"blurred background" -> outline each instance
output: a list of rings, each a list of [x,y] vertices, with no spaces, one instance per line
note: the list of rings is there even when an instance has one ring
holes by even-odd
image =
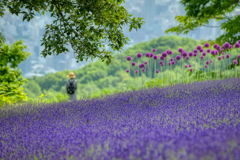
[[[26,21],[22,22],[22,18],[11,14],[6,7],[4,18],[0,18],[0,28],[2,33],[6,40],[5,44],[11,44],[20,39],[24,40],[24,43],[27,47],[26,51],[32,54],[29,58],[21,63],[19,67],[22,70],[24,78],[41,77],[51,73],[54,74],[65,70],[72,71],[80,69],[89,64],[97,61],[97,59],[85,61],[77,63],[70,45],[69,46],[70,54],[61,54],[57,56],[48,56],[45,58],[41,57],[40,53],[45,46],[41,46],[41,40],[45,31],[45,26],[53,22],[54,18],[50,17],[50,12],[40,16],[37,12],[34,19],[29,22]],[[178,15],[185,15],[185,11],[179,0],[125,0],[125,3],[122,4],[127,10],[131,14],[135,17],[143,17],[145,22],[141,29],[129,31],[129,27],[124,25],[123,29],[124,35],[131,40],[128,45],[123,46],[124,51],[132,47],[136,44],[142,42],[147,42],[153,39],[163,36],[167,36],[164,32],[171,27],[179,25],[174,18]],[[225,32],[218,27],[200,27],[190,32],[186,35],[181,34],[179,37],[188,37],[197,40],[205,39],[206,40],[213,40]],[[209,24],[211,26],[218,26],[224,21],[219,21],[211,20]],[[240,15],[240,8],[238,7],[230,14],[228,16]],[[44,88],[43,84],[39,84],[41,92],[43,92]],[[49,84],[47,91],[50,88],[57,90]],[[177,35],[174,33],[170,33],[167,35]],[[60,85],[64,86],[66,78],[62,84]],[[107,49],[112,51],[111,47]],[[67,71],[64,76],[67,77]],[[91,83],[86,80],[86,83]],[[126,60],[126,57],[122,58]]]

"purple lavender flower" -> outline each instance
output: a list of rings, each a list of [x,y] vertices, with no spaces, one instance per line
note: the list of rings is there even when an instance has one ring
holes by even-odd
[[[129,73],[131,71],[128,69],[126,69],[126,72]]]
[[[210,44],[209,43],[205,43],[204,46],[205,48],[206,46],[206,48],[210,46]]]
[[[127,57],[127,61],[131,61],[132,58],[129,56]]]
[[[137,55],[138,58],[141,58],[142,56],[141,52],[140,54],[139,52]]]
[[[132,62],[131,65],[134,66],[137,64],[134,62]]]

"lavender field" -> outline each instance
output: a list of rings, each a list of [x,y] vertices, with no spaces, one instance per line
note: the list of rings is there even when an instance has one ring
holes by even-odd
[[[199,82],[195,82],[191,84],[185,85],[180,84],[172,87],[158,88],[120,93],[100,99],[84,100],[52,104],[46,104],[39,107],[30,106],[26,106],[9,110],[0,111],[0,159],[17,159],[21,160],[28,159],[71,159],[92,160],[90,159],[102,160],[125,160],[129,159],[136,160],[151,160],[155,159],[163,160],[167,159],[172,160],[176,159],[183,160],[211,159],[222,160],[240,160],[240,79],[236,78],[233,79]]]

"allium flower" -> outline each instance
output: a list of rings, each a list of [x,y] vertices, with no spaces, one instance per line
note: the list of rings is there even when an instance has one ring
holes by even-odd
[[[154,55],[155,54],[151,53],[150,52],[149,57],[153,57]]]
[[[179,48],[178,51],[179,52],[181,53],[183,50],[182,48]]]
[[[161,58],[159,59],[164,60],[164,57],[162,56],[159,57]]]
[[[216,49],[218,45],[216,44],[214,44],[213,47],[214,48]]]
[[[142,56],[141,52],[140,54],[139,52],[137,55],[138,58],[141,58]]]
[[[191,52],[189,52],[189,57],[192,57],[193,55],[193,53]]]
[[[221,57],[218,57],[218,60],[221,60]]]
[[[236,43],[235,46],[235,48],[240,48],[240,44],[238,43]]]
[[[226,58],[230,58],[230,55],[228,54],[227,53]]]
[[[138,70],[135,70],[135,73],[138,73]]]
[[[195,48],[193,52],[195,53],[198,53],[198,50],[196,49]]]
[[[187,61],[189,58],[189,56],[186,56]]]
[[[161,66],[163,67],[164,65],[162,62]]]
[[[197,53],[194,53],[193,56],[196,57],[197,55]]]
[[[209,64],[211,63],[208,61],[206,61],[207,66]]]
[[[208,65],[205,65],[205,68],[208,68]]]
[[[183,66],[186,68],[188,68],[188,65]]]
[[[172,53],[172,51],[170,50],[168,50],[166,51],[168,55],[171,55]]]
[[[182,52],[182,56],[185,57],[188,55],[187,52]]]
[[[229,48],[230,46],[230,44],[229,43],[225,43],[224,46],[224,48]]]
[[[238,55],[237,58],[240,59],[240,55]]]
[[[171,63],[173,61],[175,60],[172,58],[170,58]]]
[[[159,70],[156,70],[156,73],[159,73]]]
[[[198,45],[196,49],[199,50],[202,48],[200,45],[199,46]]]
[[[212,61],[214,60],[210,60],[210,63],[214,62]]]
[[[150,57],[150,53],[146,53],[145,55],[146,57]]]
[[[205,50],[202,48],[198,51],[203,52]]]
[[[207,49],[207,52],[210,53],[211,51],[211,49]]]
[[[210,44],[209,43],[205,43],[204,46],[205,48],[206,46],[206,48],[210,46]]]
[[[149,69],[149,66],[145,67],[148,69]]]
[[[158,58],[158,55],[154,55],[153,58],[155,60],[159,59]]]
[[[153,52],[156,52],[156,49],[152,49]]]
[[[222,55],[222,59],[226,58],[224,57],[226,56]]]
[[[143,63],[141,65],[143,69],[145,66],[145,64]]]
[[[211,52],[212,55],[215,55],[215,51],[213,49]]]
[[[134,62],[132,62],[131,65],[134,66],[137,64]]]
[[[145,60],[144,64],[148,64],[147,60],[146,62]]]
[[[169,67],[171,64],[171,62],[168,62]]]
[[[163,61],[159,61],[159,64],[163,64]]]
[[[127,61],[131,61],[132,58],[129,56],[127,57]]]
[[[164,58],[167,57],[167,53],[165,52],[163,52],[162,55]]]
[[[232,49],[232,45],[231,46],[230,44],[229,49]]]
[[[218,53],[217,49],[216,51],[215,49],[215,55],[219,54]]]
[[[145,69],[143,68],[140,70],[143,72],[145,72]]]
[[[175,65],[175,61],[172,61],[172,65]]]
[[[226,53],[222,52],[222,56],[223,55]]]
[[[189,71],[192,72],[193,70],[194,69],[190,68]]]
[[[240,45],[240,40],[238,42]]]
[[[179,56],[178,54],[176,57],[177,60],[180,60],[181,58],[180,54]]]
[[[238,62],[235,58],[233,61],[233,65],[234,63],[235,65],[239,63]]]
[[[204,52],[203,51],[202,56],[206,56],[206,52]]]
[[[131,70],[127,69],[126,72],[129,73],[130,71]]]
[[[204,56],[200,56],[201,59],[204,59]]]
[[[189,63],[189,67],[192,67],[191,63],[190,65]]]
[[[142,64],[139,64],[139,68],[142,68]]]

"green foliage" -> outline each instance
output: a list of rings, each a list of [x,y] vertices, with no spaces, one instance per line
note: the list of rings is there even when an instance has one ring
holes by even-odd
[[[165,31],[165,33],[172,32],[176,32],[178,36],[181,33],[187,34],[190,31],[200,26],[205,26],[209,24],[209,20],[212,19],[216,19],[217,21],[222,20],[226,20],[221,24],[220,28],[226,31],[226,32],[218,37],[215,41],[209,41],[211,46],[215,43],[222,46],[225,42],[229,42],[232,45],[236,43],[236,41],[240,39],[240,35],[237,35],[239,31],[240,25],[239,26],[240,17],[239,15],[231,17],[225,15],[233,11],[236,7],[240,5],[239,1],[229,0],[225,0],[220,2],[218,1],[203,0],[193,1],[185,0],[181,0],[180,3],[184,6],[186,11],[187,11],[185,16],[181,16],[179,15],[174,18],[180,23],[180,24]],[[207,41],[205,41],[201,44],[203,44]]]
[[[93,59],[97,57],[101,59],[102,63],[104,60],[108,66],[114,58],[111,51],[106,50],[104,43],[108,40],[108,45],[114,50],[120,51],[125,44],[128,44],[129,39],[122,34],[122,26],[129,25],[129,32],[133,28],[137,30],[141,28],[142,24],[145,23],[142,18],[136,18],[129,14],[122,4],[125,0],[104,0],[106,1],[99,0],[95,0],[81,1],[62,0],[54,1],[43,0],[25,1],[16,0],[12,1],[0,1],[0,16],[3,17],[4,13],[4,7],[7,7],[11,13],[16,15],[23,14],[23,21],[25,20],[29,21],[34,18],[36,11],[44,15],[45,12],[50,12],[52,17],[56,18],[51,25],[46,25],[46,33],[43,35],[42,44],[45,48],[41,53],[44,58],[49,55],[55,54],[60,55],[58,54],[69,52],[67,45],[69,42],[77,56],[75,57],[77,62],[85,60],[89,58]]]
[[[3,104],[7,103],[12,104],[10,103],[15,103],[15,101],[26,101],[27,99],[26,95],[23,91],[22,84],[27,81],[27,79],[23,79],[21,70],[17,68],[20,63],[28,58],[31,54],[24,51],[22,50],[26,49],[26,46],[24,45],[22,40],[18,40],[20,41],[17,41],[13,44],[9,46],[9,45],[2,43],[0,43],[1,48],[2,52],[0,52],[0,97],[3,97],[0,99],[0,103]]]

